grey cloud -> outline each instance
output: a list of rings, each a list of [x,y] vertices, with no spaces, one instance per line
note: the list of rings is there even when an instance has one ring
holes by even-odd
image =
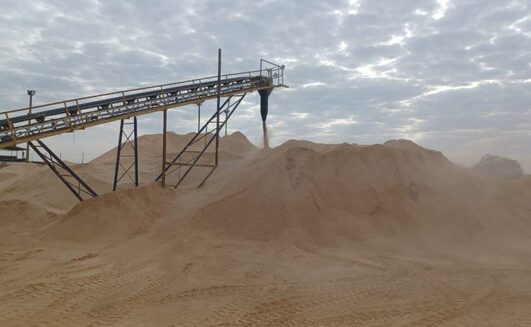
[[[528,1],[450,0],[444,13],[436,0],[354,1],[284,1],[278,0],[256,1],[235,0],[230,2],[210,0],[180,1],[97,1],[36,0],[30,3],[7,1],[0,16],[0,108],[4,110],[23,106],[27,103],[26,88],[37,88],[36,103],[150,84],[163,83],[216,74],[216,48],[224,48],[223,69],[228,72],[256,69],[261,56],[287,64],[286,81],[293,88],[275,91],[271,98],[270,124],[273,143],[277,144],[289,138],[307,138],[315,141],[371,143],[384,141],[389,138],[411,138],[422,145],[443,150],[453,159],[468,164],[486,152],[511,156],[519,160],[531,171],[531,152],[529,148],[531,56],[531,10]],[[74,147],[71,135],[52,138],[50,143],[72,153],[82,148],[94,155],[113,146],[117,133],[113,124],[77,133]],[[250,95],[228,128],[246,132],[257,143],[260,139],[261,128],[256,95]],[[171,128],[180,133],[194,130],[196,107],[187,107],[170,112]],[[160,132],[160,116],[154,114],[141,118],[140,125],[144,133]],[[205,104],[205,110],[211,110],[213,105]],[[99,140],[97,145],[87,140]]]

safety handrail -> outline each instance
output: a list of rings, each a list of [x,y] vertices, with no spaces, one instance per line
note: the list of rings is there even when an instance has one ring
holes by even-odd
[[[62,104],[66,102],[72,102],[103,97],[115,95],[120,95],[123,93],[127,93],[141,91],[151,89],[160,88],[162,92],[166,87],[173,86],[185,85],[188,83],[193,83],[198,81],[203,83],[209,80],[213,80],[217,81],[217,76],[212,76],[199,78],[176,82],[157,85],[154,85],[137,88],[129,89],[121,91],[117,91],[95,95],[64,100],[61,101],[32,106],[32,110],[38,109],[44,107]],[[247,75],[253,78],[253,74],[260,73],[254,77],[262,76],[262,70],[255,70],[253,71],[249,71],[227,74],[221,74],[222,80],[226,80],[230,77],[240,76]],[[9,110],[1,113],[11,114],[17,112],[25,111],[29,110],[29,107],[17,108],[19,109]]]
[[[106,123],[125,117],[131,117],[212,99],[216,97],[219,89],[224,97],[242,93],[257,91],[262,89],[283,86],[283,67],[262,59],[260,63],[260,70],[223,74],[218,84],[218,76],[205,77],[170,83],[142,87],[71,99],[24,108],[0,112],[0,148],[42,138],[47,137]],[[264,70],[264,63],[273,66]]]

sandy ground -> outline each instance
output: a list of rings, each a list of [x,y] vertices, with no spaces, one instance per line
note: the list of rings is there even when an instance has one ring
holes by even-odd
[[[103,196],[79,204],[45,167],[21,164],[0,168],[0,326],[134,326],[145,325],[170,326],[531,326],[531,179],[508,181],[489,178],[450,163],[440,152],[424,149],[408,141],[391,141],[382,146],[324,145],[294,140],[270,150],[258,150],[240,133],[222,139],[222,165],[201,190],[194,187],[203,173],[196,171],[182,189],[162,189],[152,182],[160,165],[160,135],[143,136],[140,141],[142,187],[134,190],[123,184],[120,191],[110,194],[114,155],[113,150],[88,164],[73,167]],[[170,149],[175,153],[190,136],[171,135]]]

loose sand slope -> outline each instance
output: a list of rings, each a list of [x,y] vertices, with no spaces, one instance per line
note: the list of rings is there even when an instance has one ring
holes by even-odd
[[[222,139],[222,165],[200,191],[194,187],[204,172],[196,171],[185,186],[176,191],[150,184],[109,194],[115,156],[114,150],[85,165],[75,167],[102,196],[78,205],[44,167],[18,165],[0,168],[0,325],[62,325],[293,326],[470,326],[531,325],[531,200],[530,180],[507,181],[488,178],[451,164],[440,152],[424,149],[408,141],[391,141],[379,146],[323,145],[294,140],[268,151],[255,149],[241,133]],[[150,135],[140,138],[141,180],[152,181],[160,168],[160,135]],[[176,153],[191,136],[170,135],[170,151]]]

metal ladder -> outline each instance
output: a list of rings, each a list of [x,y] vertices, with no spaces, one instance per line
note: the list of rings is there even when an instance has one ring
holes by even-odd
[[[217,168],[219,159],[219,146],[217,141],[214,152],[207,152],[207,150],[219,136],[227,122],[245,97],[246,93],[239,95],[231,96],[225,100],[219,111],[216,111],[210,118],[199,130],[177,155],[173,160],[165,162],[165,168],[162,172],[155,180],[158,181],[172,173],[177,172],[178,175],[176,183],[172,185],[167,185],[177,188],[189,174],[194,167],[210,168],[206,175],[201,181],[197,187],[201,187]],[[199,162],[205,153],[213,153],[214,155],[214,162]],[[213,129],[209,130],[209,126],[215,124]],[[224,121],[220,120],[223,114],[225,114]]]

